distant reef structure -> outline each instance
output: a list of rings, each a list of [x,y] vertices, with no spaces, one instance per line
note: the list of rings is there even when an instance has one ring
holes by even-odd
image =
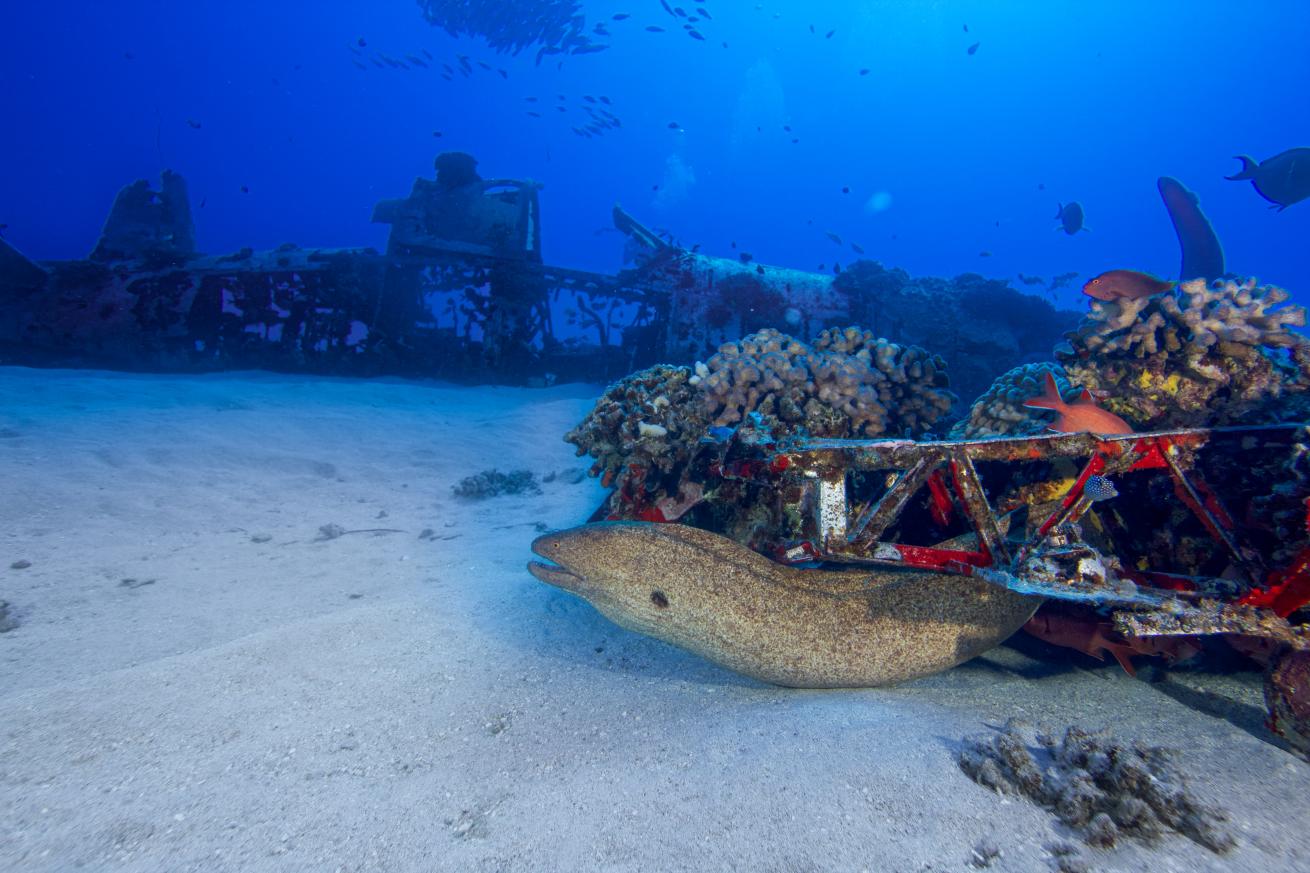
[[[1079,323],[1080,313],[1070,310],[1058,310],[1043,298],[1019,292],[1006,282],[967,272],[952,279],[911,276],[903,270],[886,268],[876,261],[862,260],[851,265],[834,279],[833,289],[848,298],[850,319],[892,342],[919,345],[941,356],[951,374],[953,389],[964,399],[980,396],[995,376],[1016,366],[1049,359],[1052,346]]]

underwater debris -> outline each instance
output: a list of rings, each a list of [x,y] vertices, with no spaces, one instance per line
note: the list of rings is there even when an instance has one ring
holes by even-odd
[[[196,256],[195,231],[184,177],[170,170],[163,170],[159,191],[152,190],[148,181],[141,179],[121,188],[116,196],[98,242],[89,260],[105,263],[139,259],[162,266],[180,265]]]
[[[0,600],[0,633],[7,633],[16,629],[20,626],[20,622],[16,616],[11,612],[11,607],[8,601]]]
[[[336,539],[351,534],[371,533],[375,534],[386,533],[405,533],[399,529],[380,528],[368,529],[346,529],[338,524],[330,523],[320,526],[318,535],[312,542],[321,542]]]
[[[977,842],[972,849],[968,860],[971,866],[980,869],[988,868],[999,858],[1004,855],[993,839],[989,837],[984,837]]]
[[[1191,791],[1175,750],[1135,743],[1129,745],[1113,740],[1107,731],[1090,731],[1071,725],[1059,741],[1047,731],[1036,731],[1019,719],[1010,719],[1001,731],[967,738],[959,758],[960,768],[974,781],[997,792],[1025,797],[1052,811],[1063,823],[1080,832],[1087,843],[1108,849],[1122,837],[1130,837],[1152,845],[1169,831],[1176,832],[1221,855],[1236,845],[1227,827],[1227,813],[1202,803]]]
[[[1276,733],[1286,739],[1289,745],[1303,757],[1310,761],[1310,651],[1294,650],[1285,653],[1266,675],[1264,692],[1269,715],[1269,727]]]
[[[476,500],[485,499],[502,495],[533,494],[541,493],[540,487],[535,480],[535,473],[525,469],[502,473],[493,468],[467,477],[451,488],[456,497]]]
[[[1176,291],[1149,297],[1094,302],[1077,331],[1066,335],[1068,345],[1055,351],[1071,382],[1106,396],[1105,407],[1140,429],[1207,427],[1237,422],[1247,424],[1304,419],[1310,375],[1310,340],[1291,329],[1306,325],[1305,308],[1286,304],[1290,295],[1280,287],[1258,286],[1253,279],[1240,283],[1225,279],[1208,285],[1203,279],[1184,282]]]

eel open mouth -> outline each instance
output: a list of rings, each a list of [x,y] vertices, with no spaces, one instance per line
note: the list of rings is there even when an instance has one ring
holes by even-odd
[[[544,561],[530,561],[527,566],[530,573],[540,581],[571,592],[578,592],[585,581],[582,577],[554,561],[551,553],[554,547],[558,546],[559,535],[545,535],[535,539],[531,545],[532,552]]]
[[[568,591],[577,591],[583,581],[581,577],[557,565],[535,561],[531,561],[526,565],[529,572],[540,581]]]

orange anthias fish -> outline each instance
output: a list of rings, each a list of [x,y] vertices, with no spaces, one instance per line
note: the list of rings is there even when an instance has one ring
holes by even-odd
[[[1110,412],[1097,406],[1090,392],[1085,389],[1077,400],[1072,403],[1066,403],[1061,396],[1053,375],[1048,370],[1045,374],[1045,393],[1041,396],[1025,401],[1024,407],[1054,410],[1059,416],[1049,429],[1059,432],[1070,433],[1087,432],[1104,435],[1124,434],[1133,433],[1132,428],[1122,419]]]
[[[1173,289],[1177,283],[1160,279],[1147,273],[1131,270],[1119,269],[1105,272],[1087,282],[1083,288],[1083,292],[1093,298],[1104,301],[1110,301],[1123,299],[1132,300],[1164,293]]]

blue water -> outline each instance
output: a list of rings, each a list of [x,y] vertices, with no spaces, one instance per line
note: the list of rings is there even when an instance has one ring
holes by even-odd
[[[1180,253],[1154,181],[1170,174],[1197,192],[1227,251],[1229,270],[1291,288],[1300,300],[1310,287],[1310,201],[1276,214],[1247,183],[1225,181],[1242,153],[1261,159],[1310,142],[1310,4],[1195,2],[767,2],[707,1],[714,20],[697,23],[706,40],[691,40],[655,0],[582,4],[589,23],[607,22],[609,50],[534,65],[534,51],[499,56],[477,38],[453,38],[426,23],[413,1],[274,3],[238,1],[10,4],[0,70],[6,131],[0,141],[0,219],[5,237],[33,258],[75,258],[89,252],[117,188],[170,167],[188,178],[201,249],[218,253],[243,247],[384,245],[387,227],[368,222],[375,200],[404,195],[442,149],[471,151],[483,176],[541,180],[546,262],[611,272],[622,264],[622,238],[607,229],[613,202],[703,251],[807,269],[853,261],[852,240],[882,262],[926,274],[1043,275],[1131,267],[1176,276]],[[591,140],[575,136],[584,95],[607,95],[623,126]],[[1070,237],[1056,230],[1057,203],[1080,200],[1090,232]],[[424,54],[435,58],[428,69],[377,69],[369,59]],[[440,64],[467,54],[474,74],[443,80]]]

